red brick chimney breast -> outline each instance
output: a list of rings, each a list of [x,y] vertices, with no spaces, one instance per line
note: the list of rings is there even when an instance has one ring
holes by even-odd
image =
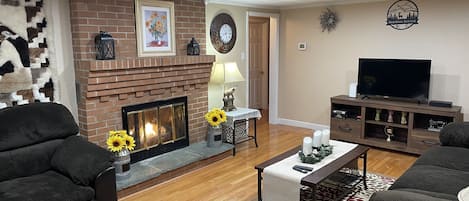
[[[104,146],[106,137],[109,130],[122,129],[121,107],[126,106],[183,96],[188,96],[189,129],[190,143],[201,141],[205,139],[207,126],[203,116],[208,109],[208,83],[212,66],[216,56],[206,55],[205,44],[205,6],[202,0],[175,0],[175,20],[176,56],[138,58],[137,54],[134,0],[70,0],[70,7],[73,47],[78,100],[80,133],[96,144]],[[95,60],[95,51],[94,38],[101,31],[107,31],[115,38],[116,60]],[[193,36],[200,44],[201,56],[186,56],[186,46]]]

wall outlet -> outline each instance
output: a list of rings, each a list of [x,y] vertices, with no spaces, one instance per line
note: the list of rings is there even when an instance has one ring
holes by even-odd
[[[298,45],[298,50],[301,51],[305,51],[307,48],[306,42],[299,42]]]

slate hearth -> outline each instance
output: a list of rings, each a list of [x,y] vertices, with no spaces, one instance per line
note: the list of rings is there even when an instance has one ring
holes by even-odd
[[[178,169],[199,161],[213,157],[229,151],[234,147],[230,144],[223,144],[219,147],[208,147],[205,141],[197,143],[194,143],[187,147],[163,154],[144,160],[138,162],[131,165],[130,173],[130,177],[123,179],[117,179],[116,187],[118,191],[122,190],[146,181],[150,180],[170,171]]]

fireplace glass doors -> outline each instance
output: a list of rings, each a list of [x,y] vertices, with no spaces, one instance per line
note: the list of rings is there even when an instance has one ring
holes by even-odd
[[[189,145],[187,111],[187,97],[183,97],[181,98],[177,98],[130,106],[122,108],[123,126],[128,132],[128,134],[134,137],[136,145],[135,149],[131,154],[132,163],[177,149],[184,147]]]

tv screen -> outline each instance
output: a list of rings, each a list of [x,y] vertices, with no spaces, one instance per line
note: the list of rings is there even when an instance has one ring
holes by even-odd
[[[430,74],[431,60],[413,60],[391,59],[379,59],[359,58],[359,65],[358,86],[357,91],[360,95],[371,96],[378,96],[386,98],[390,97],[410,99],[420,102],[427,102],[429,96]]]

